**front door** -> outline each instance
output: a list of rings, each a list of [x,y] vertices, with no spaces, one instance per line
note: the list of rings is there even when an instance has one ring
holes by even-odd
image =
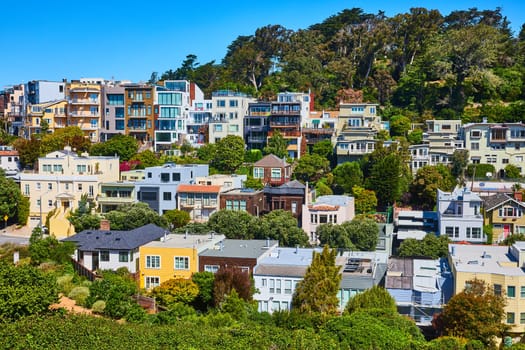
[[[92,271],[94,271],[98,269],[99,267],[99,256],[98,252],[93,252],[92,255]]]

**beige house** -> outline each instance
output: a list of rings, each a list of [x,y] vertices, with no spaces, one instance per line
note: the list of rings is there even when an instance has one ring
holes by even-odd
[[[52,152],[43,157],[39,158],[37,171],[20,173],[20,182],[22,193],[30,199],[30,220],[29,224],[33,227],[46,224],[46,220],[49,214],[49,233],[57,237],[65,237],[75,233],[67,218],[70,212],[77,208],[82,195],[86,194],[88,198],[96,203],[96,199],[99,193],[99,184],[103,182],[115,182],[119,180],[119,157],[91,157],[87,154],[78,155],[67,146],[64,150]]]

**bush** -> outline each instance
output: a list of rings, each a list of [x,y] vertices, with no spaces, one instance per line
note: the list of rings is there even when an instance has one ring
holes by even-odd
[[[88,287],[74,287],[68,295],[68,297],[74,300],[75,300],[76,304],[81,306],[85,306],[86,304],[86,300],[90,293]]]
[[[92,306],[92,311],[95,313],[99,314],[103,314],[103,313],[105,309],[106,305],[105,301],[101,300],[98,300],[94,302]]]
[[[59,290],[59,292],[63,293],[65,295],[69,295],[69,294],[72,290],[74,287],[73,279],[73,275],[66,274],[68,275],[64,275],[57,278],[57,283]]]

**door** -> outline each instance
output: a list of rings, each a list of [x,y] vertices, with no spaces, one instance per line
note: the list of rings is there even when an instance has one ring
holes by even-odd
[[[98,269],[99,267],[99,256],[98,252],[93,252],[92,257],[92,271],[94,271]]]

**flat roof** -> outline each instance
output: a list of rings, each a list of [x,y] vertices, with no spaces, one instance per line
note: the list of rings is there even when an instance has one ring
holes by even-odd
[[[449,244],[449,253],[457,272],[483,273],[488,273],[515,276],[525,276],[525,271],[518,266],[518,262],[510,253],[510,247],[506,246],[474,245]]]
[[[252,258],[256,259],[267,252],[269,250],[278,246],[278,241],[274,240],[252,240],[229,239],[225,239],[213,245],[214,246],[199,254],[201,256],[225,257],[240,258]]]
[[[159,240],[150,242],[150,243],[144,245],[144,247],[166,248],[192,248],[196,249],[200,251],[207,249],[225,238],[224,235],[219,235],[215,234],[212,238],[210,235],[178,234],[169,234]]]

